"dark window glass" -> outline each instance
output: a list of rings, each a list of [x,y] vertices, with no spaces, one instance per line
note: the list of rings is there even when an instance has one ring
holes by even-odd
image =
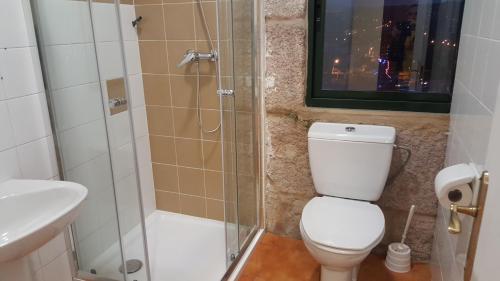
[[[437,102],[450,104],[457,56],[461,22],[464,0],[316,0],[313,12],[312,27],[313,59],[309,62],[313,70],[308,73],[315,76],[310,79],[310,98],[376,100],[380,108],[380,101],[391,101],[427,103]]]

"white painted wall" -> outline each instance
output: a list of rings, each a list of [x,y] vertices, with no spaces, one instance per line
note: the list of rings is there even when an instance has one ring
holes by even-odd
[[[498,146],[499,140],[496,131],[500,121],[498,101],[500,74],[500,31],[494,27],[500,25],[500,1],[494,0],[486,0],[478,1],[466,0],[455,86],[451,114],[450,135],[448,144],[446,165],[472,162],[492,171],[498,168],[494,158],[498,158]],[[463,219],[464,232],[459,235],[452,235],[447,232],[449,216],[449,211],[439,207],[432,258],[433,270],[433,281],[458,281],[463,280],[464,263],[472,219],[468,218]],[[476,280],[485,281],[498,280],[491,277],[496,275],[488,275],[491,271],[486,270],[477,276]],[[496,178],[493,174],[493,182],[488,201],[493,200],[498,196],[494,184]],[[486,234],[482,234],[481,248],[488,241],[491,233],[498,230],[492,229]],[[492,221],[491,208],[496,208],[490,204],[490,209],[485,217]],[[476,268],[485,268],[489,265],[481,261],[481,266]],[[489,256],[485,250],[484,257]]]
[[[0,153],[0,182],[13,178],[36,179],[53,179],[58,177],[57,167],[40,66],[36,45],[30,7],[28,0],[0,0]],[[71,281],[71,275],[68,256],[66,236],[61,234],[42,248],[19,260],[0,265],[0,281]]]

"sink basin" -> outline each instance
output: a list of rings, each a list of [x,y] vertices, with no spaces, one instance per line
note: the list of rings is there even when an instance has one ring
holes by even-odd
[[[86,197],[88,192],[85,187],[77,183],[60,181],[26,180],[10,180],[0,184],[0,263],[17,259],[39,248],[63,231],[67,226],[75,220],[79,212],[79,208]]]

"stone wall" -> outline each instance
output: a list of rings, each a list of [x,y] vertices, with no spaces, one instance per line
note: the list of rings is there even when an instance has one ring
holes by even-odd
[[[307,130],[311,123],[315,121],[385,125],[395,127],[397,131],[397,144],[411,148],[413,155],[403,172],[390,184],[386,187],[381,199],[376,203],[383,209],[386,219],[386,234],[384,240],[374,252],[383,253],[386,244],[400,239],[410,204],[417,204],[417,209],[407,241],[413,249],[413,255],[416,260],[424,261],[429,259],[431,250],[437,206],[437,201],[433,192],[433,179],[443,164],[444,160],[449,122],[448,115],[438,114],[336,109],[316,108],[306,107],[304,103],[307,63],[307,19],[306,12],[307,0],[265,0],[266,70],[265,76],[266,142],[266,177],[265,192],[266,226],[268,231],[285,236],[300,238],[299,223],[303,206],[315,195],[308,162],[307,139]],[[397,151],[393,158],[391,174],[398,170],[405,157],[404,152]]]

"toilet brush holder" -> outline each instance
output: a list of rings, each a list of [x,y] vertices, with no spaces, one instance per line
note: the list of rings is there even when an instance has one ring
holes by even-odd
[[[405,273],[411,271],[411,250],[409,246],[405,244],[401,243],[391,243],[388,248],[385,264],[388,269],[394,272],[401,273]]]
[[[415,212],[415,205],[412,205],[410,209],[403,233],[402,238],[400,243],[391,243],[388,248],[385,264],[388,269],[394,272],[403,273],[409,272],[411,269],[411,250],[409,246],[404,243],[406,239],[407,233],[409,229],[411,221]]]

